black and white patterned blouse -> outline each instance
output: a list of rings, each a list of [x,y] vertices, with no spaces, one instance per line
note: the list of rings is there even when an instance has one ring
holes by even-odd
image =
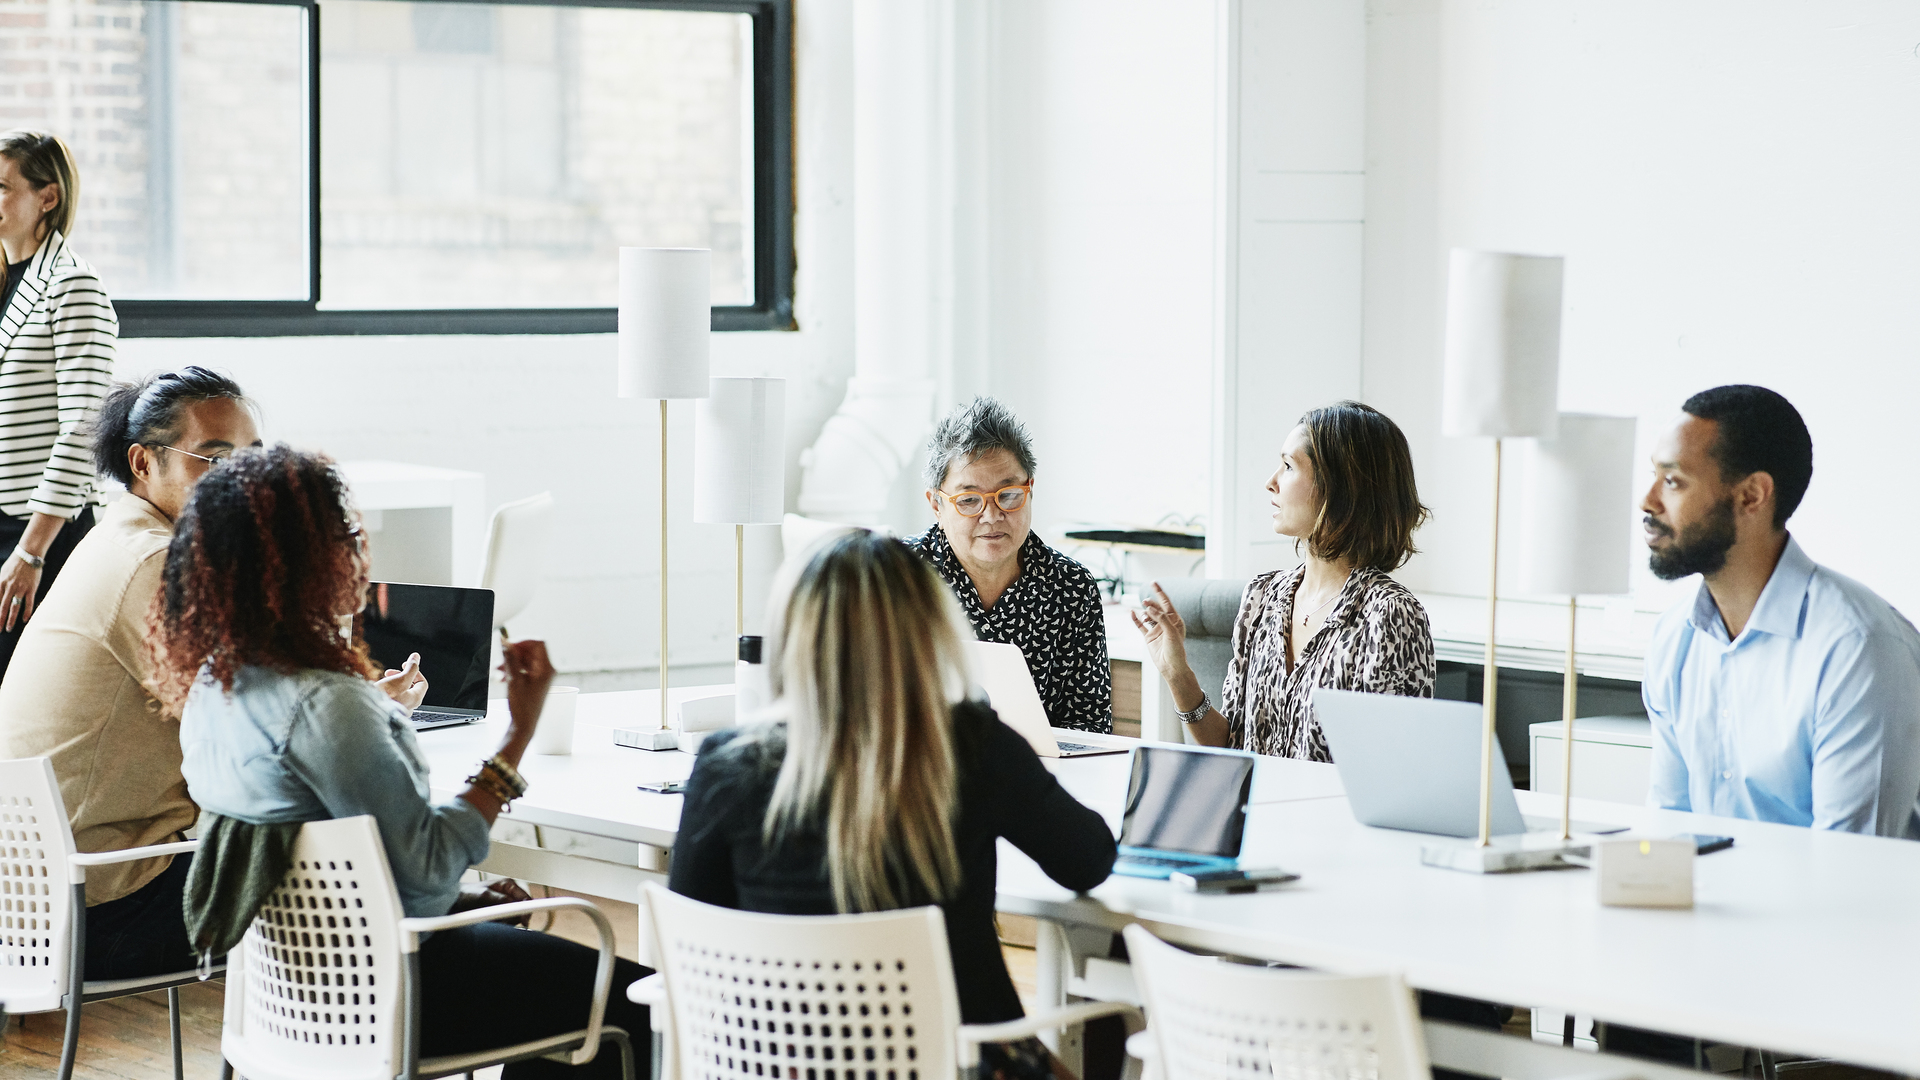
[[[1307,641],[1292,672],[1287,670],[1287,646],[1296,589],[1303,566],[1256,576],[1244,593],[1232,636],[1232,652],[1219,709],[1231,727],[1228,745],[1262,754],[1331,762],[1323,731],[1313,713],[1309,696],[1316,687],[1431,698],[1436,672],[1434,648],[1425,609],[1409,591],[1381,570],[1355,568],[1318,630]]]
[[[1020,573],[988,610],[940,527],[936,525],[923,534],[904,541],[927,559],[955,592],[979,640],[1016,645],[1025,655],[1051,726],[1104,733],[1112,732],[1112,691],[1101,596],[1088,569],[1050,548],[1032,531],[1019,551]]]

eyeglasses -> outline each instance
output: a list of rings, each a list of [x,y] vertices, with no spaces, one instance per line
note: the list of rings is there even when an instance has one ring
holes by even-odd
[[[169,450],[216,465],[230,458],[234,454],[233,450],[220,451],[213,456],[202,455],[176,447],[164,444],[146,444],[157,450]]]
[[[1030,496],[1033,480],[1018,485],[1006,487],[994,492],[965,491],[951,494],[936,489],[929,493],[937,500],[943,498],[949,501],[957,512],[966,517],[980,516],[984,511],[990,497],[1001,511],[1010,513],[1021,508]]]

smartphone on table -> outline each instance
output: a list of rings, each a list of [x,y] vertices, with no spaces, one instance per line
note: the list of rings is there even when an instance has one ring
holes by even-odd
[[[1190,872],[1173,872],[1169,878],[1172,883],[1187,891],[1202,893],[1249,893],[1263,888],[1297,880],[1300,875],[1277,868],[1228,868]]]

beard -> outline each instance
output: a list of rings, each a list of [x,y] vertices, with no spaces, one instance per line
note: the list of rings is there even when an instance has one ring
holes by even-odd
[[[1645,519],[1647,524],[1670,538],[1671,542],[1665,549],[1650,551],[1649,567],[1662,580],[1673,580],[1695,574],[1711,574],[1721,569],[1736,539],[1733,502],[1729,496],[1717,504],[1704,519],[1683,529],[1676,535],[1670,527],[1651,517]]]

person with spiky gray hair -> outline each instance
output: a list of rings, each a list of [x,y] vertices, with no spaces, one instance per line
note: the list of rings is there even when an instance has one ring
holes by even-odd
[[[1009,409],[990,397],[980,397],[953,410],[937,427],[929,442],[926,497],[936,516],[936,525],[906,542],[931,563],[956,594],[979,640],[1016,645],[1024,653],[1051,726],[1109,734],[1112,729],[1111,677],[1100,592],[1087,568],[1051,548],[1032,531],[1032,496],[1036,462],[1027,431]]]

